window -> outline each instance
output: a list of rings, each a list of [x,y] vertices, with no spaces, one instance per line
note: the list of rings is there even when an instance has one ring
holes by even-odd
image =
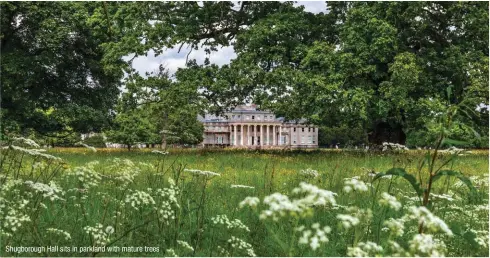
[[[296,127],[292,130],[295,132],[296,132]]]
[[[309,136],[308,139],[308,143],[311,144],[312,142],[312,136]]]
[[[238,120],[241,116],[239,115],[237,115]]]
[[[305,143],[304,140],[304,136],[301,136],[301,143],[304,144]]]
[[[250,118],[251,117],[247,115],[246,118],[246,120],[249,120]]]
[[[312,128],[308,128],[308,132],[310,132],[310,129]]]
[[[223,142],[223,136],[217,136],[216,142],[219,144],[222,144]]]
[[[232,115],[232,119],[235,119],[235,115]]]
[[[315,128],[313,128],[313,132],[315,132]]]
[[[255,118],[255,116],[252,116],[252,120],[256,119]]]
[[[312,141],[313,143],[314,145],[315,143],[314,137]]]
[[[302,128],[302,132],[304,132],[304,128]]]
[[[273,120],[273,116],[270,116],[270,120]]]

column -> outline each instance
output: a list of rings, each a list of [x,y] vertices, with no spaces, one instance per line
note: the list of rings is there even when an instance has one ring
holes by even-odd
[[[258,141],[257,140],[257,132],[256,134],[257,130],[257,125],[253,125],[254,130],[254,134],[253,143],[251,144],[256,145],[257,145]]]
[[[273,144],[271,145],[276,145],[276,134],[275,127],[277,126],[273,125],[272,130],[273,135],[272,140],[273,138]]]
[[[267,133],[266,137],[267,141],[267,145],[270,145],[270,133],[269,129],[270,125],[267,124],[266,127],[267,127],[266,130],[266,135]]]
[[[250,137],[251,133],[250,134],[251,130],[251,125],[248,125],[247,130],[247,144],[248,146],[252,144],[251,143],[250,141],[251,141]]]
[[[279,144],[277,145],[281,145],[282,143],[282,126],[279,126]]]
[[[264,145],[263,130],[263,125],[259,125],[260,129],[260,140],[261,138],[260,145],[262,146]]]
[[[240,145],[243,146],[244,131],[244,129],[243,124],[240,125],[241,131],[241,138],[240,143],[241,141]]]
[[[237,125],[232,126],[234,127],[234,143],[232,143],[236,146],[238,145],[237,132]]]

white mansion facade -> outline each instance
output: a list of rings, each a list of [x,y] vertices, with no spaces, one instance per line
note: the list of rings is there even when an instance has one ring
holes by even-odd
[[[204,124],[204,141],[200,144],[204,147],[209,146],[228,146],[240,148],[318,148],[318,128],[311,125],[304,124],[305,120],[297,121],[286,121],[281,117],[277,118],[272,112],[258,110],[254,104],[249,106],[239,106],[233,110],[225,114],[225,117],[220,117],[209,115],[198,119]]]

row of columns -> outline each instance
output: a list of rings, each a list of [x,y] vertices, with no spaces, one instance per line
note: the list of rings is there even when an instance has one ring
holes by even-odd
[[[262,146],[267,145],[265,146],[270,146],[270,128],[272,125],[272,146],[281,145],[280,143],[281,142],[277,143],[276,131],[276,127],[279,127],[279,141],[281,141],[282,135],[282,126],[265,124],[267,125],[247,124],[236,124],[231,126],[234,134],[233,141],[230,143],[235,146],[244,145],[244,141],[245,136],[244,131],[244,127],[247,127],[247,145],[257,145],[257,128],[260,128],[260,145]],[[249,143],[248,140],[250,136],[251,128],[254,127],[253,134],[252,143]],[[240,129],[240,144],[237,143],[237,133],[239,127]],[[266,127],[266,137],[264,137],[263,130],[264,127]]]

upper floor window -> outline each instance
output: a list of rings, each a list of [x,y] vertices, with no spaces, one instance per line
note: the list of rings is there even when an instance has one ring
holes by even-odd
[[[294,126],[293,131],[296,132],[296,127],[295,128]]]
[[[304,132],[304,128],[302,128],[302,132]]]
[[[270,116],[270,120],[273,120],[273,116]]]
[[[252,116],[252,120],[256,119],[255,118],[255,116]]]
[[[310,132],[310,129],[312,128],[308,128],[308,132]]]
[[[235,115],[232,115],[232,119],[235,119]]]
[[[315,132],[315,128],[313,128],[313,132]]]
[[[239,115],[237,116],[238,120],[241,116]]]

